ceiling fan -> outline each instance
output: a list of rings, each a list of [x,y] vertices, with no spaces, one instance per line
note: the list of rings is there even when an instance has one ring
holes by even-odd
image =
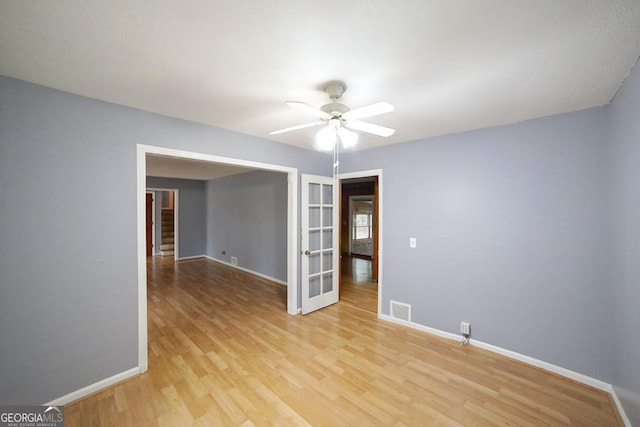
[[[287,101],[287,104],[295,108],[309,113],[319,118],[319,120],[270,132],[271,136],[287,132],[326,124],[329,125],[320,130],[317,136],[318,148],[326,151],[332,150],[338,138],[345,149],[356,144],[358,135],[348,129],[351,129],[384,137],[392,136],[396,130],[390,128],[366,122],[360,120],[393,111],[394,107],[386,102],[380,102],[352,110],[347,106],[337,101],[347,89],[343,82],[332,82],[327,85],[326,90],[331,102],[318,108],[313,107],[302,102]]]

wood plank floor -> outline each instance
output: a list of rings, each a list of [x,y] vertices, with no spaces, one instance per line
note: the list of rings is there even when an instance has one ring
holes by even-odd
[[[306,316],[291,316],[286,313],[286,288],[206,259],[175,262],[168,258],[152,257],[148,265],[149,372],[64,407],[67,426],[215,426],[219,425],[346,426],[386,425],[391,426],[494,426],[498,425],[611,426],[622,425],[608,394],[543,371],[471,346],[462,347],[457,343],[377,319],[375,314],[343,302]]]
[[[340,296],[341,303],[348,305],[374,313],[378,313],[378,285],[372,282],[372,261],[369,259],[343,255],[341,261]]]

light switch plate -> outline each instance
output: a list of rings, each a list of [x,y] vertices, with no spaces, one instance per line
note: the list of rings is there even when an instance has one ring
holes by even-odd
[[[413,237],[409,239],[409,244],[410,248],[416,248],[417,246],[417,239]]]

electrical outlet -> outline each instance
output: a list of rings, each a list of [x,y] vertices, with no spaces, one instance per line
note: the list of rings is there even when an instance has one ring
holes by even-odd
[[[236,265],[238,264],[238,260],[237,257],[233,256],[231,256],[230,260],[232,265]]]
[[[466,337],[470,336],[470,323],[462,321],[460,325],[460,331],[462,335]]]

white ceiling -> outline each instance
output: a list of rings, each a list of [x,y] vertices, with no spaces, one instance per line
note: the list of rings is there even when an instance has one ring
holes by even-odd
[[[205,181],[248,172],[256,169],[226,164],[214,163],[203,161],[165,156],[146,154],[146,176],[203,180]]]
[[[640,0],[459,0],[338,0],[248,0],[238,1],[204,0],[56,0],[1,0],[0,5],[0,74],[99,99],[312,149],[313,130],[302,130],[271,137],[269,131],[307,122],[314,118],[285,105],[284,100],[298,100],[318,107],[328,101],[322,89],[328,80],[343,80],[348,88],[341,101],[354,108],[383,100],[393,103],[396,111],[370,120],[398,130],[391,138],[362,135],[357,150],[513,122],[608,104],[640,55]]]

